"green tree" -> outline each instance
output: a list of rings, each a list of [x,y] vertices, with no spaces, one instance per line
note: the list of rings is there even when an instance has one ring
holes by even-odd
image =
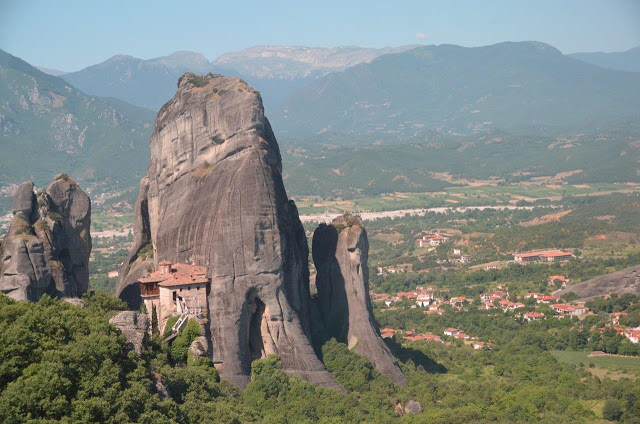
[[[618,399],[607,399],[604,405],[603,410],[603,418],[613,421],[618,421],[621,417],[623,413],[622,404]]]
[[[189,319],[189,320],[184,328],[175,339],[171,342],[171,357],[174,362],[186,362],[189,347],[194,340],[201,335],[201,331],[200,324],[194,319]]]

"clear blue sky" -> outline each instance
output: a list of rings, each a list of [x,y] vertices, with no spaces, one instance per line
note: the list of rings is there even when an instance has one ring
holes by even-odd
[[[355,45],[377,47],[410,44],[439,44],[448,43],[469,46],[485,45],[505,41],[537,40],[551,44],[565,53],[580,51],[622,51],[640,45],[640,0],[556,0],[552,1],[506,0],[433,1],[401,0],[340,0],[254,1],[230,0],[226,1],[70,0],[0,0],[0,48],[37,65],[70,71],[100,62],[118,53],[147,58],[165,55],[177,50],[199,51],[211,60],[222,53],[261,44],[323,46]]]

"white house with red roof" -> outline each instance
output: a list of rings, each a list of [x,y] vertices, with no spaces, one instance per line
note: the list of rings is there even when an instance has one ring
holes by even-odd
[[[624,336],[630,341],[635,344],[640,343],[640,327],[638,327],[638,328],[626,330],[624,332]]]
[[[508,297],[508,293],[504,291],[499,290],[495,290],[493,291],[489,291],[481,295],[481,299],[485,302],[493,302],[494,300],[498,300],[505,299]]]
[[[613,323],[615,324],[619,324],[620,318],[627,315],[627,312],[615,312],[617,313],[613,313],[612,320]]]
[[[542,313],[534,311],[529,311],[531,312],[525,312],[523,316],[523,319],[528,322],[540,320],[544,318],[544,313]]]
[[[444,330],[444,335],[449,336],[454,336],[460,332],[457,328],[448,328]]]
[[[557,301],[559,298],[555,296],[549,295],[542,295],[537,297],[536,296],[537,303],[542,304],[548,304]]]
[[[577,316],[585,314],[589,309],[583,305],[559,304],[553,304],[552,306],[557,316]]]
[[[512,302],[508,300],[504,299],[506,300],[500,300],[499,305],[503,310],[505,312],[516,309],[521,308],[525,306],[523,303],[519,302]]]
[[[514,261],[517,263],[524,264],[539,261],[549,262],[553,262],[564,261],[572,259],[574,256],[572,253],[568,252],[553,250],[547,251],[529,252],[514,254]]]

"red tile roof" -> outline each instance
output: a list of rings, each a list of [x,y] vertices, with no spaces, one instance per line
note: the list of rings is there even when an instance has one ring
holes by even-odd
[[[191,265],[178,263],[176,264],[172,264],[168,261],[162,261],[158,265],[170,266],[170,273],[164,273],[161,269],[150,274],[149,276],[139,279],[139,283],[158,283],[159,286],[164,287],[180,286],[194,284],[207,283],[211,281],[206,277],[207,268],[203,266]]]
[[[525,258],[532,257],[537,257],[541,255],[538,253],[522,253],[520,254],[515,254],[515,257]]]
[[[572,256],[572,253],[568,252],[546,252],[539,255],[542,257],[557,257]]]

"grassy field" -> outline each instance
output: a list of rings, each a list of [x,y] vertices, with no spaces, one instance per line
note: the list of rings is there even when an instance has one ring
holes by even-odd
[[[640,187],[634,183],[621,184],[607,183],[592,183],[594,184],[531,185],[533,184],[468,186],[447,188],[443,191],[422,193],[397,193],[347,200],[327,200],[316,197],[306,197],[294,198],[301,214],[309,214],[327,212],[340,213],[346,211],[358,212],[439,207],[454,207],[484,205],[501,205],[514,204],[519,201],[534,201],[542,199],[547,199],[551,201],[558,201],[567,196],[592,196],[605,195],[618,192],[625,192],[640,191]]]
[[[133,212],[116,213],[112,211],[106,212],[99,212],[92,214],[92,230],[97,231],[127,227],[131,226],[133,222],[134,214]]]
[[[603,356],[597,357],[589,357],[590,352],[582,351],[553,351],[552,354],[558,361],[578,366],[582,365],[587,366],[590,371],[595,375],[601,378],[606,376],[613,379],[618,379],[623,377],[640,376],[640,357]],[[596,367],[590,367],[591,363]]]

